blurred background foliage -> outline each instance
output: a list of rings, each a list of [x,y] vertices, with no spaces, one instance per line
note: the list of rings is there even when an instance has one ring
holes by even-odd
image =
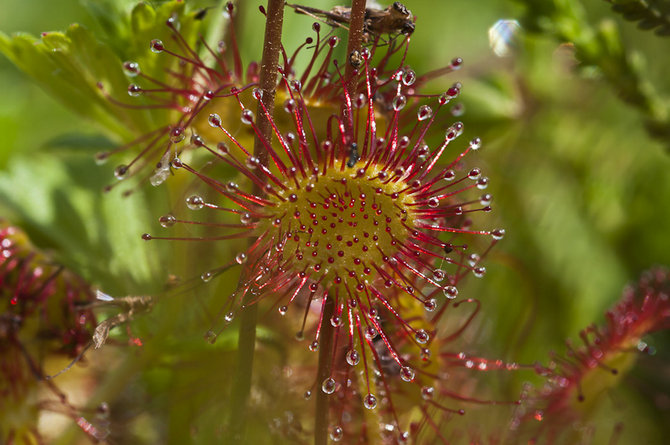
[[[670,264],[670,39],[639,28],[610,7],[625,1],[516,0],[445,1],[406,0],[417,20],[407,61],[418,74],[443,66],[458,55],[466,61],[461,71],[435,81],[428,87],[440,92],[457,80],[463,83],[466,133],[461,140],[481,136],[485,146],[468,161],[482,168],[491,181],[494,211],[475,221],[480,228],[505,227],[507,235],[486,260],[487,277],[470,281],[460,295],[480,299],[483,309],[469,335],[471,353],[525,363],[548,362],[550,351],[564,352],[564,342],[593,322],[602,323],[605,311],[617,301],[625,284],[653,265]],[[27,230],[34,242],[108,293],[116,296],[161,293],[173,268],[185,277],[195,276],[211,267],[187,247],[141,242],[140,234],[158,229],[157,219],[182,195],[167,197],[160,188],[122,198],[119,193],[100,193],[112,179],[113,163],[97,167],[92,154],[120,142],[49,96],[5,58],[0,58],[0,215]],[[204,341],[205,325],[220,323],[219,302],[236,285],[233,273],[192,294],[157,300],[154,310],[131,323],[132,333],[145,341],[142,347],[105,348],[88,354],[86,362],[96,382],[88,392],[90,407],[103,401],[110,403],[116,425],[128,424],[127,431],[111,431],[123,443],[210,443],[220,437],[216,427],[226,409],[227,386],[236,343],[236,328],[226,329],[213,346]],[[670,340],[665,333],[648,339],[658,353],[641,361],[600,415],[607,438],[615,419],[624,419],[625,438],[643,434],[649,444],[670,437],[668,414],[670,407]],[[79,22],[107,43],[117,41],[124,25],[97,14],[105,3],[76,0],[3,0],[0,28],[4,33],[64,30],[70,23]],[[244,1],[238,31],[244,61],[260,59],[263,21],[255,2]],[[293,332],[270,322],[262,327],[260,360],[287,361],[286,340]],[[284,429],[299,420],[281,417],[306,411],[305,402],[263,393],[253,395],[268,404],[265,419],[283,418],[274,427]],[[496,57],[489,42],[489,30],[498,19],[517,19],[521,28],[510,43],[507,57]],[[312,19],[287,11],[283,43],[289,52],[310,35]],[[488,385],[497,385],[505,397],[516,398],[524,381],[537,381],[531,372],[486,377]],[[71,427],[53,443],[68,444],[84,435]],[[274,366],[261,379],[290,377],[290,369]],[[230,256],[235,246],[217,246],[211,256]],[[125,14],[135,1],[106,2]],[[309,4],[327,9],[337,2],[314,1]],[[127,338],[125,326],[112,337]],[[211,6],[215,2],[199,1],[190,5]]]

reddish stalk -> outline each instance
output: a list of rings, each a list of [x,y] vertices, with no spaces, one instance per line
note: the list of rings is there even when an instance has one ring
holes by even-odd
[[[284,0],[268,0],[266,18],[266,25],[260,75],[260,89],[263,95],[259,102],[256,114],[258,131],[255,138],[254,147],[254,154],[262,166],[267,166],[269,154],[266,145],[270,145],[273,130],[270,120],[266,114],[266,109],[272,117],[274,107],[277,82],[279,56],[281,48],[281,38],[283,22]],[[252,296],[248,294],[240,311],[240,321],[237,356],[237,367],[232,388],[230,404],[233,408],[228,421],[229,443],[245,443],[245,435],[247,415],[247,406],[250,392],[256,339],[256,329],[258,314],[258,306],[249,300]],[[255,193],[261,195],[263,189],[255,185]],[[243,270],[241,279],[245,275]]]
[[[333,299],[329,296],[324,303],[323,326],[320,336],[320,345],[317,374],[314,440],[314,445],[327,445],[328,441],[329,421],[329,395],[322,391],[321,384],[331,375],[332,344],[334,332],[333,327],[329,321],[334,312],[335,305]],[[347,55],[349,56],[355,51],[361,52],[362,46],[364,21],[366,6],[366,0],[352,0],[351,9],[351,20],[348,38]],[[358,76],[356,69],[351,63],[347,61],[345,71],[345,96],[342,108],[343,114],[352,109],[345,100],[351,100],[357,84]],[[352,140],[354,136],[353,127],[353,116],[343,116],[346,127],[346,133]]]

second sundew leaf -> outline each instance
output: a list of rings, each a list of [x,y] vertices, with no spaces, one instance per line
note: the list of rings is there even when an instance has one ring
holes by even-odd
[[[132,60],[138,63],[143,73],[160,82],[173,82],[169,73],[179,61],[174,58],[159,58],[150,51],[150,40],[163,39],[174,47],[178,44],[172,37],[172,32],[166,23],[170,17],[180,16],[179,28],[183,35],[191,36],[196,33],[199,25],[193,15],[183,14],[184,4],[180,2],[168,2],[155,9],[145,4],[137,5],[131,14],[130,27],[127,34],[131,35],[123,55],[112,50],[117,46],[99,42],[86,28],[77,24],[71,25],[66,32],[44,32],[40,39],[24,34],[17,34],[11,37],[0,33],[0,50],[23,71],[35,79],[38,84],[58,100],[76,113],[96,123],[119,140],[131,140],[167,122],[170,109],[141,109],[119,105],[128,102],[128,86],[131,81],[123,71],[123,60]]]

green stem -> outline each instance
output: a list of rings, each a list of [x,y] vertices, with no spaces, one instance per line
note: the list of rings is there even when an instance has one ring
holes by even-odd
[[[240,311],[240,322],[237,355],[237,366],[232,385],[231,397],[229,405],[231,409],[228,421],[228,428],[227,441],[232,444],[245,443],[246,422],[248,415],[248,402],[251,386],[256,337],[256,327],[258,315],[258,309],[256,304],[247,304],[255,297],[248,292],[243,301],[243,305]],[[260,76],[261,102],[272,116],[274,107],[283,20],[284,0],[268,0],[267,16]],[[268,162],[268,154],[261,137],[270,144],[272,136],[272,126],[270,120],[265,114],[263,107],[259,103],[256,114],[256,124],[259,129],[260,137],[256,136],[254,146],[254,154],[265,167]],[[257,186],[254,192],[263,193]]]
[[[329,395],[322,391],[321,386],[324,380],[331,376],[331,365],[334,330],[330,322],[330,319],[334,313],[335,305],[333,298],[327,297],[324,302],[323,319],[320,335],[317,377],[315,388],[316,396],[315,424],[314,441],[314,445],[326,445],[328,441],[329,418]]]

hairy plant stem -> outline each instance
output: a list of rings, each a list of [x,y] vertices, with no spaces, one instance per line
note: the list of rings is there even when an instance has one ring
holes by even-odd
[[[329,430],[329,395],[322,391],[321,386],[324,380],[331,376],[331,372],[333,351],[332,351],[335,332],[329,321],[334,312],[335,306],[334,300],[329,297],[324,301],[323,320],[320,335],[318,365],[316,387],[316,400],[314,438],[314,445],[327,445]],[[362,45],[366,4],[366,0],[352,0],[347,49],[347,58],[355,51],[361,51]],[[351,99],[356,87],[358,79],[353,65],[347,61],[344,74],[346,92]],[[354,136],[352,122],[346,114],[352,108],[344,102],[342,109],[347,137],[351,140]]]
[[[347,55],[348,59],[355,51],[361,52],[362,48],[364,29],[364,25],[366,6],[366,0],[352,0],[347,49]],[[359,77],[356,74],[356,68],[347,60],[344,77],[345,81],[345,86],[348,96],[353,99],[353,95],[356,89]],[[348,136],[353,138],[353,131],[352,122],[348,117],[345,121],[345,126]],[[342,110],[346,112],[346,104],[343,104]]]
[[[329,395],[323,392],[321,388],[322,382],[330,376],[332,355],[334,329],[330,322],[330,319],[334,313],[335,305],[333,298],[329,297],[324,302],[323,317],[323,321],[320,334],[319,347],[318,367],[315,387],[316,397],[314,440],[314,445],[325,445],[328,443],[329,415]]]
[[[248,292],[243,301],[243,305],[240,311],[240,322],[237,355],[237,366],[232,385],[231,399],[229,405],[231,409],[228,421],[228,443],[234,444],[245,443],[246,424],[255,350],[258,309],[256,304],[246,304],[255,296]],[[268,0],[267,16],[261,65],[259,87],[262,92],[261,101],[272,117],[274,108],[282,30],[283,24],[284,0]],[[263,107],[259,102],[256,113],[256,124],[259,129],[260,136],[256,136],[254,144],[254,156],[258,158],[263,165],[267,167],[269,155],[261,138],[271,144],[273,130],[269,119],[266,115]],[[262,190],[256,186],[255,193],[262,194]],[[253,266],[254,261],[249,261],[249,268]],[[243,270],[240,282],[244,279],[245,274]]]

